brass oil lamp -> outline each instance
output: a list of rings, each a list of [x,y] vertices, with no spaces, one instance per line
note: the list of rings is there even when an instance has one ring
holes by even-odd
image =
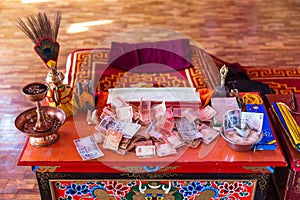
[[[58,131],[60,127],[65,123],[66,117],[64,111],[58,108],[49,106],[42,106],[40,102],[44,99],[49,89],[48,84],[44,83],[35,82],[26,85],[22,88],[22,92],[27,98],[29,100],[36,103],[36,107],[27,110],[21,113],[15,120],[15,125],[17,129],[24,133],[29,137],[29,141],[31,145],[40,147],[50,145],[54,143],[58,140],[59,136]]]

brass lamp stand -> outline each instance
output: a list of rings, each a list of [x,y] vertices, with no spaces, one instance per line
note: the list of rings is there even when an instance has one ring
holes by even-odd
[[[21,113],[15,120],[15,126],[29,137],[29,142],[34,146],[47,146],[54,143],[58,140],[59,136],[58,132],[59,128],[63,125],[66,119],[66,115],[61,109],[54,107],[47,106],[43,106],[39,103],[45,98],[49,88],[48,84],[35,82],[26,85],[23,87],[22,92],[29,100],[36,103],[36,108],[32,108]]]

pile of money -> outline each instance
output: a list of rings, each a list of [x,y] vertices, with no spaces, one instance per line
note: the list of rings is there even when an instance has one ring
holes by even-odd
[[[226,138],[235,143],[244,145],[251,144],[255,143],[258,139],[262,131],[264,113],[248,112],[243,112],[239,109],[235,110],[228,110],[224,116],[224,134]]]
[[[99,122],[96,126],[97,133],[93,135],[95,140],[98,144],[102,144],[102,148],[114,151],[119,154],[124,155],[128,152],[135,152],[136,156],[140,158],[146,158],[156,156],[162,157],[177,154],[178,148],[185,146],[196,148],[203,142],[208,144],[214,140],[220,133],[209,127],[205,122],[210,121],[216,113],[209,105],[201,110],[197,107],[167,107],[165,101],[159,102],[154,102],[141,98],[139,102],[127,102],[119,96],[115,96],[111,101],[111,103],[104,108],[102,113],[99,118]]]

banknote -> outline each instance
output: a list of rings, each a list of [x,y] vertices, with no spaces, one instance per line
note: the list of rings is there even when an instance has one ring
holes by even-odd
[[[117,107],[116,110],[116,116],[117,120],[129,122],[132,122],[133,115],[133,111],[132,106],[125,106],[121,107]]]
[[[235,127],[241,127],[241,110],[239,109],[235,109],[237,110],[228,110],[226,114],[227,116],[228,123],[228,127],[229,129],[231,128],[233,129]]]
[[[147,129],[147,133],[152,137],[159,139],[162,138],[162,134],[158,131],[155,129],[157,128],[155,128],[158,122],[157,120],[153,120],[150,125],[149,125]]]
[[[122,133],[121,133],[117,131],[111,130],[107,130],[106,133],[105,138],[103,144],[103,148],[113,150],[118,150],[120,142],[121,142],[122,137]]]
[[[216,110],[215,110],[209,105],[206,106],[202,109],[199,110],[199,117],[200,121],[210,121],[216,114],[217,113]]]
[[[192,140],[203,137],[202,136],[201,134],[197,129],[196,124],[193,122],[189,122],[189,120],[187,118],[183,117],[184,118],[177,119],[176,122],[176,127],[178,131],[183,139],[184,140]]]
[[[122,137],[122,138],[119,145],[119,149],[125,149],[126,150],[129,145],[131,141],[131,139]]]
[[[264,113],[246,112],[242,112],[241,121],[241,128],[243,128],[247,125],[252,129],[257,130],[255,131],[261,132],[262,130],[263,125]]]
[[[200,138],[196,138],[198,139],[194,139],[191,144],[190,147],[195,149],[196,148],[202,143],[202,139]]]
[[[197,118],[198,120],[200,116],[199,111],[198,109],[193,109],[187,108],[189,109],[184,109],[184,111],[182,113],[183,116],[187,118],[189,122],[192,122],[196,120]]]
[[[160,116],[164,116],[166,112],[166,105],[164,100],[162,103],[157,105],[153,106],[152,111],[153,109],[154,116],[156,119],[160,117]]]
[[[132,121],[136,123],[139,123],[140,119],[139,107],[133,104],[130,104],[130,105],[132,108],[133,116],[132,117]]]
[[[141,125],[140,124],[128,122],[118,121],[116,125],[114,130],[121,132],[123,135],[123,137],[128,138],[132,138],[138,131],[141,127]]]
[[[174,120],[173,109],[171,108],[167,108],[165,113],[165,117],[169,120],[175,121]]]
[[[93,134],[94,138],[97,144],[98,143],[99,145],[99,143],[103,143],[104,141],[105,135],[106,134],[101,132],[97,132]]]
[[[172,131],[174,127],[174,121],[172,120],[170,120],[164,116],[160,116],[156,121],[158,122],[155,125],[154,130],[161,133],[161,134],[168,133]]]
[[[83,160],[87,160],[94,159],[104,156],[103,152],[100,150],[93,136],[91,136],[93,135],[78,139],[77,139],[73,141],[77,150],[79,154]]]
[[[151,139],[147,140],[137,141],[135,144],[136,148],[138,146],[146,146],[153,145],[153,141]]]
[[[160,157],[172,155],[177,154],[177,152],[175,148],[171,145],[167,143],[157,143],[155,144],[156,148],[156,154]]]
[[[135,135],[136,136],[142,137],[147,140],[148,139],[150,139],[150,135],[147,133],[147,128],[149,127],[143,126],[142,125]]]
[[[180,135],[178,132],[178,131],[173,130],[166,138],[166,141],[171,144],[174,148],[178,148],[185,145],[185,144]]]
[[[119,96],[115,96],[112,98],[111,105],[111,106],[116,108],[121,107],[127,106],[128,104]]]
[[[139,112],[140,120],[146,125],[150,124],[152,120],[151,113],[151,101],[145,101],[141,100],[140,103],[139,108]]]
[[[115,130],[117,125],[117,122],[113,117],[109,116],[105,116],[97,126],[95,127],[97,131],[104,133],[107,131],[105,130]]]
[[[182,116],[182,112],[183,112],[182,108],[178,107],[180,108],[176,107],[174,108],[173,109],[173,116],[176,118],[181,118]]]
[[[219,132],[210,127],[205,124],[202,124],[199,129],[199,131],[202,135],[202,136],[201,140],[206,144],[208,144],[212,142],[212,141],[218,137],[219,133]]]
[[[103,109],[103,110],[100,116],[100,119],[103,119],[107,116],[111,116],[109,117],[115,118],[115,115],[113,109],[111,107],[105,106]]]
[[[132,138],[137,132],[141,126],[140,124],[123,121],[119,121],[109,116],[107,116],[96,126],[96,130],[102,133],[104,133],[108,130],[113,130],[122,133],[122,136],[128,138]]]
[[[135,150],[136,154],[136,156],[140,157],[141,158],[151,157],[156,155],[156,150],[155,145],[146,145],[144,146],[137,146]]]

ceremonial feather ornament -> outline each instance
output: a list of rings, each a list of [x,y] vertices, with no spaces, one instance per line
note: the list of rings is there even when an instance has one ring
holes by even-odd
[[[57,70],[57,62],[59,53],[59,49],[60,45],[57,41],[57,37],[61,19],[61,14],[58,10],[54,17],[54,21],[53,26],[45,13],[39,13],[36,15],[28,16],[25,21],[18,17],[16,20],[18,26],[34,44],[34,49],[35,51],[50,70],[46,78],[46,82],[49,84],[50,88],[49,92],[47,94],[46,98],[50,106],[60,107],[66,114],[67,117],[71,116],[77,112],[78,105],[76,101],[73,97],[73,91],[71,87],[66,84],[62,84],[64,77],[62,73]]]
[[[57,64],[57,61],[59,53],[59,44],[60,43],[56,42],[59,28],[61,19],[61,12],[56,12],[54,19],[54,24],[52,25],[49,19],[45,13],[39,13],[35,16],[30,16],[26,17],[28,23],[25,23],[19,16],[16,20],[18,26],[35,45],[34,48],[35,52],[39,55],[48,68],[56,68]]]

